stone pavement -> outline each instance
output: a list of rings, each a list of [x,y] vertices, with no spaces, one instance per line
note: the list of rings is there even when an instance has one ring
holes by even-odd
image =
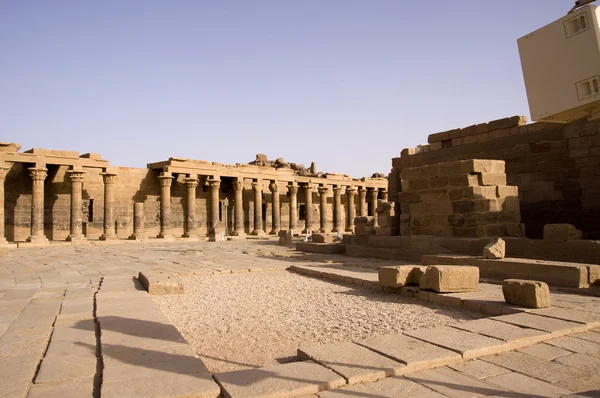
[[[500,315],[461,324],[318,347],[300,347],[299,362],[262,368],[211,375],[177,330],[160,311],[135,277],[140,272],[179,277],[216,273],[282,271],[293,265],[320,275],[331,274],[336,282],[376,286],[376,267],[400,262],[319,255],[301,255],[264,239],[229,242],[119,242],[82,246],[56,245],[43,249],[15,249],[0,259],[0,397],[122,397],[183,396],[206,397],[298,396],[343,397],[371,396],[386,397],[419,396],[521,396],[558,396],[600,388],[600,298],[552,292],[553,308],[524,312],[515,307],[505,307],[498,304],[497,286],[482,284],[481,292],[442,297],[410,288],[395,292],[443,304]],[[479,307],[465,304],[478,301]]]

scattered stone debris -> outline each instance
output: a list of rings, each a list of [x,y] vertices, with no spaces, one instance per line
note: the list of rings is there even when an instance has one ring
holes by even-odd
[[[501,259],[505,257],[506,245],[504,240],[498,237],[490,242],[490,243],[486,245],[483,251],[483,257],[487,259]]]

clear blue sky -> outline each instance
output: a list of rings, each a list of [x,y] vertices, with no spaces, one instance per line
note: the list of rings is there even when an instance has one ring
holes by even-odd
[[[39,147],[101,153],[112,165],[139,167],[174,156],[231,163],[252,161],[257,152],[307,165],[314,160],[319,170],[345,173],[358,177],[388,171],[402,149],[426,142],[428,134],[509,116],[529,114],[516,41],[520,37],[567,14],[573,0],[389,0],[244,0],[236,1],[72,0],[0,0],[0,141],[20,142],[24,149]]]

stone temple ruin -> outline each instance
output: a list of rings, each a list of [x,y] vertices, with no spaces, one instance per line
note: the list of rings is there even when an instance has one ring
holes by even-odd
[[[6,311],[0,323],[0,376],[17,375],[12,383],[0,383],[0,396],[186,396],[211,397],[311,396],[321,398],[356,396],[404,397],[436,393],[462,397],[466,391],[496,395],[508,393],[558,396],[600,388],[596,364],[600,355],[600,174],[600,122],[577,121],[564,125],[545,123],[526,124],[524,117],[514,117],[431,135],[428,144],[405,150],[393,162],[388,179],[380,174],[358,179],[346,175],[320,172],[315,168],[258,155],[252,163],[231,165],[177,158],[147,164],[147,168],[114,167],[97,155],[35,148],[21,153],[18,143],[0,143],[0,256],[0,287],[0,308]],[[191,289],[204,304],[212,287],[222,293],[233,280],[254,272],[254,285],[269,279],[263,271],[284,271],[335,282],[332,295],[342,302],[350,302],[342,291],[377,306],[390,299],[407,300],[391,310],[402,314],[402,306],[418,302],[434,313],[443,309],[469,314],[466,321],[419,328],[407,328],[393,334],[364,336],[351,341],[302,342],[293,348],[297,355],[259,368],[224,357],[204,357],[246,367],[237,370],[209,369],[182,330],[208,331],[185,314],[165,316],[155,296],[185,297],[171,305],[186,309]],[[294,286],[272,283],[261,291],[271,297],[277,287],[286,295],[301,282],[294,278]],[[222,320],[231,296],[210,303],[211,310]],[[326,317],[349,316],[353,310],[332,305]],[[224,344],[251,346],[252,336],[235,336]],[[252,295],[237,288],[232,294],[253,306]],[[284,317],[288,314],[269,301],[267,308]],[[226,279],[205,279],[203,290],[190,287],[201,279],[213,277]],[[298,296],[315,301],[313,289]],[[255,328],[239,322],[250,335]],[[312,313],[300,311],[295,316],[311,317]],[[562,356],[548,360],[558,350]]]

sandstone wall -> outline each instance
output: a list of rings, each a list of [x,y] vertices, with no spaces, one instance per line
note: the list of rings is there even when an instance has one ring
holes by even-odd
[[[403,150],[400,157],[392,159],[392,169],[389,179],[390,201],[398,202],[397,195],[402,191],[400,176],[403,169],[456,160],[479,159],[494,159],[506,161],[507,184],[518,187],[522,222],[526,224],[527,237],[541,239],[544,223],[571,223],[583,232],[583,238],[600,240],[600,122],[577,121],[566,125],[547,123],[538,123],[523,125],[525,121],[523,117],[515,117],[430,135],[428,144],[412,149]]]

